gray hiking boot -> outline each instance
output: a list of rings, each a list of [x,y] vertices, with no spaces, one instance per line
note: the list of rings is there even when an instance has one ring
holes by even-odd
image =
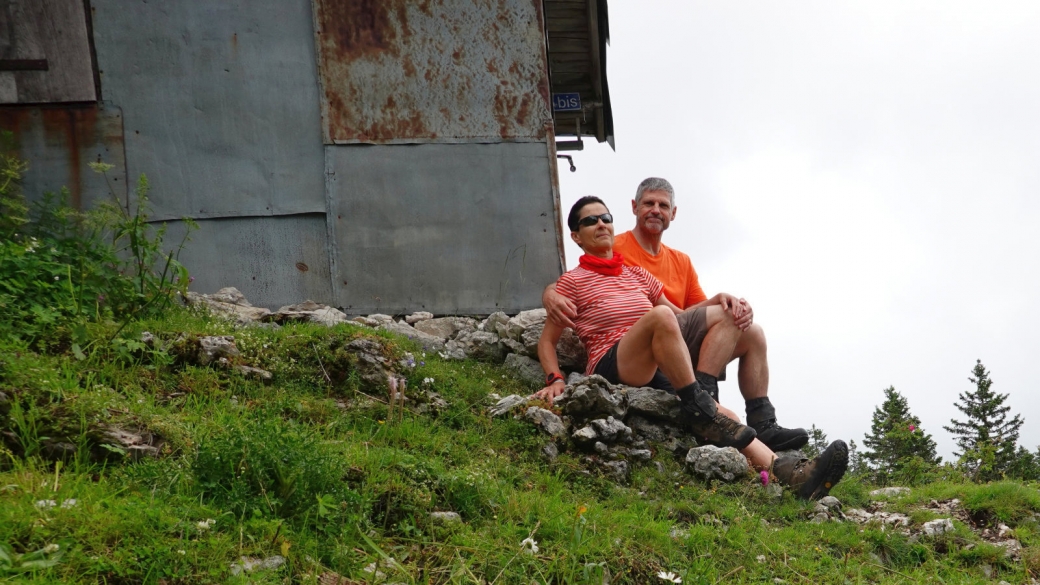
[[[774,408],[768,397],[747,400],[746,405],[747,422],[749,426],[755,429],[758,439],[775,452],[799,449],[808,443],[808,432],[802,428],[788,429],[780,426],[777,422]]]
[[[684,422],[690,426],[693,432],[702,437],[710,444],[721,447],[731,446],[740,449],[746,448],[756,436],[755,430],[729,418],[718,411],[717,405],[709,393],[702,388],[699,383],[695,382],[678,390],[677,394],[681,401],[680,408],[683,415]]]
[[[792,489],[798,498],[804,499],[817,500],[827,495],[832,487],[844,476],[848,463],[848,447],[844,441],[836,440],[829,445],[819,456],[812,460],[796,455],[785,456],[774,461],[772,472],[778,481]]]

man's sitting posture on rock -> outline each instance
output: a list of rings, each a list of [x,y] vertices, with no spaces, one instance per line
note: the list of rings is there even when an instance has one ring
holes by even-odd
[[[648,178],[639,185],[631,207],[637,220],[635,228],[616,237],[613,248],[623,256],[625,265],[643,268],[664,285],[664,295],[673,304],[684,310],[677,319],[694,368],[697,382],[718,401],[718,380],[725,380],[725,367],[731,360],[738,359],[738,386],[744,398],[748,425],[756,431],[759,439],[774,451],[797,449],[808,443],[808,433],[803,429],[785,429],[777,423],[774,407],[768,397],[768,368],[765,336],[761,327],[753,322],[753,311],[745,300],[726,293],[720,293],[709,299],[701,289],[697,275],[688,256],[663,244],[660,239],[676,215],[673,188],[666,179]],[[543,302],[550,320],[563,327],[573,327],[578,308],[570,299],[558,293],[555,283],[548,286],[543,294]],[[672,384],[658,376],[652,381],[654,387],[672,390]]]
[[[600,199],[587,195],[574,204],[567,219],[572,239],[586,252],[579,259],[579,267],[565,273],[558,281],[558,292],[568,298],[576,308],[574,318],[575,331],[589,352],[586,374],[598,374],[611,383],[633,386],[650,385],[662,373],[676,385],[683,422],[715,445],[736,447],[760,470],[772,470],[778,480],[794,489],[800,498],[823,497],[842,478],[847,466],[848,452],[844,441],[834,441],[813,462],[794,454],[777,459],[773,451],[756,438],[756,431],[737,422],[735,414],[719,405],[696,378],[688,349],[676,316],[681,311],[664,296],[662,283],[641,268],[624,266],[622,255],[614,253],[613,218]],[[547,375],[546,386],[535,395],[550,401],[566,389],[555,349],[564,328],[552,321],[546,321],[538,346],[539,361]],[[744,314],[737,309],[737,318]]]

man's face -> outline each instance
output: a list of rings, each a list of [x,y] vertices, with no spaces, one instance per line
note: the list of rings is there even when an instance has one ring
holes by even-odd
[[[636,228],[651,234],[659,234],[666,230],[675,217],[676,209],[671,203],[671,198],[667,192],[661,191],[646,191],[639,202],[632,201],[633,212],[637,218]]]

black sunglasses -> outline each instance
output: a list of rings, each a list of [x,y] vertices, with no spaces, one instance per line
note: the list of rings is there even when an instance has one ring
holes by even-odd
[[[612,216],[609,212],[599,215],[592,215],[581,218],[578,222],[579,227],[584,227],[595,226],[601,219],[606,224],[611,224],[613,220]]]

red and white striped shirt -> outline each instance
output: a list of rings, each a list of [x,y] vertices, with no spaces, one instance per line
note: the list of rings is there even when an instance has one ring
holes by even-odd
[[[607,276],[579,267],[564,273],[557,282],[556,291],[574,302],[577,308],[577,316],[574,320],[577,335],[585,346],[588,356],[586,375],[591,375],[602,356],[645,314],[653,308],[663,291],[663,284],[642,268],[625,266],[619,276]]]

